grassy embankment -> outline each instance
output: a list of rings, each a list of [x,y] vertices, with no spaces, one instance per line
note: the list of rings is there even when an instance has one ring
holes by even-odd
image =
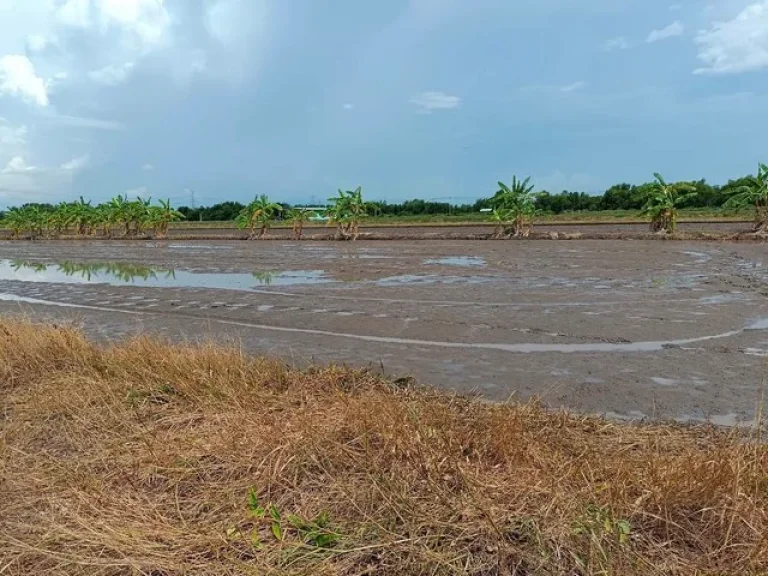
[[[369,216],[363,222],[361,227],[376,226],[401,226],[458,225],[466,224],[475,225],[494,225],[489,215],[480,213],[454,214],[392,216]],[[609,211],[575,212],[556,214],[543,214],[536,217],[536,223],[545,225],[607,223],[648,223],[648,218],[642,215],[639,210],[613,210]],[[752,222],[754,213],[749,210],[736,213],[723,211],[719,209],[685,209],[680,211],[678,222],[694,221],[721,222]],[[234,221],[182,221],[171,224],[171,228],[236,228]],[[324,228],[329,226],[325,222],[309,222],[304,227],[311,228]],[[273,228],[290,228],[291,224],[275,220]]]
[[[403,388],[370,373],[330,367],[302,371],[211,345],[177,347],[143,338],[113,347],[95,347],[74,330],[0,320],[0,573],[4,575],[55,574],[144,575],[327,574],[623,575],[674,574],[764,574],[768,572],[768,448],[757,439],[713,429],[658,425],[635,426],[545,411],[534,404],[491,404],[429,391]]]

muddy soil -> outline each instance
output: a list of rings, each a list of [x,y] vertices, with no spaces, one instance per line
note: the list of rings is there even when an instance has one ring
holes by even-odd
[[[215,339],[238,342],[249,352],[276,354],[293,363],[342,362],[415,377],[418,381],[462,392],[476,392],[492,400],[537,396],[550,406],[631,419],[708,420],[724,426],[751,421],[757,409],[768,356],[768,273],[765,244],[633,241],[473,242],[469,241],[320,243],[316,242],[171,241],[165,242],[0,242],[0,313],[79,322],[91,337],[107,341],[142,333],[160,334],[178,340]],[[100,264],[89,268],[63,262]]]
[[[410,225],[395,226],[371,225],[361,227],[362,238],[382,240],[397,240],[486,239],[494,234],[494,226],[480,224]],[[589,238],[643,239],[649,237],[658,239],[657,235],[651,234],[647,223],[579,223],[537,224],[533,236],[547,238],[554,233],[566,238],[582,236]],[[696,221],[679,223],[677,229],[678,236],[684,237],[688,235],[696,237],[703,236],[731,237],[739,234],[748,236],[752,229],[752,222],[718,222]],[[247,240],[249,232],[229,227],[182,226],[170,228],[169,235],[171,240],[191,240],[195,239],[210,240],[226,239]],[[304,230],[304,240],[330,240],[334,238],[334,229],[326,226],[310,226]],[[288,228],[273,228],[266,239],[271,240],[292,240],[292,230]],[[9,230],[0,230],[0,240],[12,238]]]

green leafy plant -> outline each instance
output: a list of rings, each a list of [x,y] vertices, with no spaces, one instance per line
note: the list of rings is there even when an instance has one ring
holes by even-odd
[[[686,183],[667,183],[660,174],[654,173],[655,181],[648,187],[646,203],[642,210],[642,214],[650,216],[650,227],[653,232],[664,233],[671,233],[675,231],[679,206],[684,202],[695,195],[695,187]]]
[[[340,542],[342,535],[333,529],[330,517],[326,512],[321,513],[313,520],[306,519],[294,514],[283,515],[277,506],[271,503],[265,506],[261,504],[255,490],[251,488],[248,493],[247,500],[247,507],[251,516],[256,522],[256,526],[251,534],[250,540],[257,548],[261,547],[262,541],[258,531],[259,526],[269,526],[269,532],[274,539],[279,542],[291,542],[320,549],[330,549]],[[229,535],[235,534],[233,529]],[[238,535],[242,534],[237,530]]]
[[[614,551],[629,544],[631,533],[631,523],[625,519],[617,519],[609,505],[598,506],[590,505],[584,515],[572,526],[572,534],[578,537],[585,538],[587,551],[585,555],[577,555],[573,558],[586,574],[611,574],[610,566]]]
[[[530,234],[537,211],[535,205],[535,200],[537,196],[533,191],[535,186],[530,183],[530,177],[519,181],[516,176],[513,176],[511,187],[502,182],[498,182],[499,188],[491,202],[494,208],[492,215],[497,225],[496,237],[526,237]]]
[[[147,211],[147,221],[154,231],[154,237],[160,239],[167,238],[168,234],[169,225],[184,218],[184,215],[172,207],[169,200],[159,200],[159,206],[150,206]]]
[[[748,177],[748,183],[737,188],[732,192],[732,196],[724,203],[723,207],[727,210],[737,210],[749,207],[753,207],[755,211],[755,232],[760,233],[768,233],[768,165],[761,163],[758,166],[758,171],[756,175]]]
[[[349,239],[354,240],[358,239],[360,221],[367,215],[368,205],[364,200],[362,194],[362,187],[358,186],[355,190],[344,191],[339,188],[337,196],[329,199],[329,206],[326,213],[329,219],[329,225],[335,225],[337,229],[336,238],[341,240],[345,240]]]
[[[290,211],[288,215],[292,225],[293,236],[295,240],[300,240],[303,235],[303,229],[311,214],[311,211],[306,208],[295,208]]]
[[[241,211],[236,219],[237,224],[241,229],[246,228],[249,230],[249,239],[262,238],[268,235],[270,225],[276,214],[283,210],[282,205],[272,202],[266,195],[262,195],[256,198]],[[257,237],[255,231],[257,224],[261,227]]]
[[[505,236],[505,231],[511,218],[510,211],[502,208],[494,208],[492,211],[492,221],[494,222],[495,226],[493,237],[496,238],[501,238]]]

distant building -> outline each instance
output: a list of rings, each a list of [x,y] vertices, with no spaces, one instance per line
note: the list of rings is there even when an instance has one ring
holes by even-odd
[[[324,213],[328,210],[326,206],[297,206],[295,207],[307,210],[311,213],[308,218],[309,221],[328,221],[329,217]]]

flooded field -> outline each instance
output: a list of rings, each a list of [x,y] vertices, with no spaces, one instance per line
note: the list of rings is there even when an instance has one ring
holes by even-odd
[[[660,418],[733,425],[751,421],[758,406],[768,352],[768,276],[762,244],[638,241],[472,242],[468,241],[321,243],[205,241],[171,242],[0,242],[0,313],[79,322],[94,339],[116,339],[147,331],[177,339],[213,338],[240,342],[246,351],[277,354],[292,362],[338,362],[369,366],[390,374],[411,375],[423,382],[464,392],[475,391],[493,400],[538,395],[548,404],[629,419]]]

